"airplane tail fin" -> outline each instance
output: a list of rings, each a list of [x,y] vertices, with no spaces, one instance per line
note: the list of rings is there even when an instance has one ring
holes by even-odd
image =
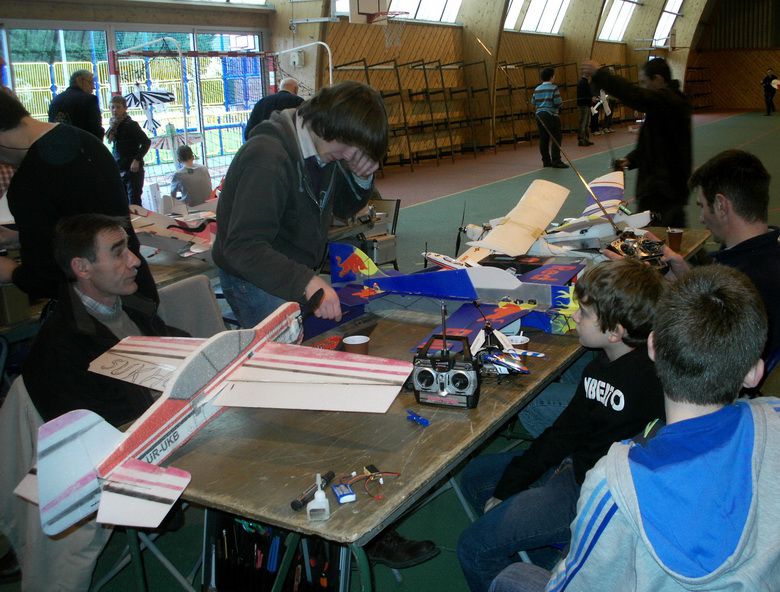
[[[189,483],[190,474],[175,468],[162,468],[131,458],[121,463],[106,476],[100,475],[97,467],[122,441],[126,436],[93,412],[84,410],[75,410],[67,413],[39,427],[37,470],[38,474],[38,496],[43,532],[50,536],[57,535],[98,510],[98,521],[112,524],[152,528],[158,525]]]
[[[42,529],[48,535],[56,535],[96,511],[99,503],[101,492],[100,477],[97,470],[100,461],[116,447],[124,435],[92,411],[76,410],[67,413],[39,427],[37,459],[39,496]]]
[[[332,284],[340,284],[354,282],[359,282],[368,277],[386,277],[386,274],[381,271],[369,256],[353,245],[345,243],[329,243],[329,259]]]
[[[158,526],[187,486],[191,478],[190,473],[173,467],[160,467],[136,459],[130,458],[119,465],[103,480],[97,520],[101,523],[146,528],[154,528]]]

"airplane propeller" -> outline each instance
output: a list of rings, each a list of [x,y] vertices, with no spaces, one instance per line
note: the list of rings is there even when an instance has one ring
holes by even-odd
[[[464,222],[465,224],[466,202],[464,201],[462,216],[461,222],[459,226],[456,240],[454,257],[457,257],[460,249],[462,235],[465,231]]]

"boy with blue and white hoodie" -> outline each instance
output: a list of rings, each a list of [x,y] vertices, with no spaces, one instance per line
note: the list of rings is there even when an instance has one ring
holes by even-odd
[[[664,391],[667,424],[642,443],[627,441],[615,444],[587,475],[580,497],[568,557],[559,563],[552,575],[536,566],[518,563],[503,571],[493,582],[492,592],[544,590],[559,592],[622,591],[778,591],[780,581],[780,399],[767,397],[736,400],[742,386],[755,387],[763,374],[762,350],[768,329],[762,299],[746,276],[731,268],[715,265],[694,270],[677,282],[660,301],[648,347]]]

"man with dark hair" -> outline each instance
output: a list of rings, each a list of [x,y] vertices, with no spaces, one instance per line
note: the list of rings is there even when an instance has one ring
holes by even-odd
[[[775,110],[774,102],[773,102],[776,92],[776,88],[773,84],[773,81],[777,80],[777,76],[774,73],[772,68],[767,68],[766,75],[761,82],[763,89],[766,111],[765,115],[770,116]]]
[[[76,409],[89,409],[100,415],[113,425],[120,426],[139,417],[154,400],[149,389],[107,378],[88,371],[89,363],[125,337],[132,335],[183,336],[183,332],[166,326],[156,315],[157,304],[135,294],[138,288],[135,280],[140,261],[128,248],[128,238],[123,226],[125,219],[97,214],[83,214],[61,220],[57,225],[53,242],[55,257],[68,281],[62,285],[58,302],[42,326],[23,368],[22,374],[30,396],[44,421],[51,420],[68,411]]]
[[[567,591],[576,592],[637,590],[659,592],[677,592],[681,590],[776,590],[780,577],[780,529],[775,528],[780,511],[780,398],[737,399],[741,388],[756,386],[764,369],[760,355],[768,328],[761,298],[746,276],[725,266],[715,265],[696,269],[680,279],[659,302],[648,349],[663,388],[667,424],[643,441],[616,442],[588,474],[581,492],[568,555],[551,574],[536,566],[521,563],[505,570],[493,583],[493,592]]]
[[[700,189],[695,200],[700,209],[700,222],[712,232],[714,240],[722,245],[721,250],[711,254],[714,261],[740,270],[748,276],[760,293],[769,317],[769,334],[762,356],[770,371],[780,360],[780,264],[780,228],[768,226],[768,211],[770,176],[760,160],[753,154],[740,150],[727,150],[710,159],[695,171],[690,180],[690,190]],[[673,276],[684,275],[690,268],[681,256],[665,248],[665,258],[670,264]]]
[[[129,204],[142,206],[142,195],[144,179],[144,164],[143,160],[151,145],[151,140],[138,124],[127,113],[127,103],[124,97],[118,95],[111,98],[110,107],[112,115],[106,137],[109,142],[113,144],[113,155],[118,165]]]
[[[664,417],[661,390],[646,349],[646,340],[651,330],[657,302],[665,288],[665,281],[657,271],[635,260],[603,262],[590,269],[574,286],[580,309],[574,314],[580,343],[585,347],[603,350],[584,369],[573,398],[557,420],[536,439],[528,450],[478,456],[466,466],[461,481],[464,495],[474,509],[483,514],[460,535],[457,548],[458,557],[471,592],[487,592],[491,582],[502,570],[519,559],[518,551],[533,551],[568,541],[570,537],[569,524],[576,514],[576,501],[586,473],[609,448],[614,441],[636,435],[652,420]]]
[[[88,70],[77,70],[71,74],[68,88],[54,97],[49,107],[48,116],[48,121],[55,123],[64,123],[78,127],[92,134],[102,141],[104,133],[98,99],[93,93],[95,89],[94,78],[92,72]]]
[[[560,148],[562,141],[562,133],[559,112],[562,100],[558,87],[554,82],[555,70],[551,67],[546,67],[541,72],[540,76],[542,83],[535,88],[531,101],[536,110],[536,119],[539,132],[539,147],[544,167],[563,168],[569,168],[561,159]],[[550,141],[552,137],[552,147]]]
[[[577,97],[576,101],[579,113],[578,142],[578,146],[589,146],[594,144],[589,139],[589,127],[591,119],[591,108],[593,104],[593,96],[591,90],[591,85],[590,76],[583,73],[577,85]]]
[[[248,139],[252,130],[260,123],[270,118],[271,114],[276,111],[281,111],[290,108],[296,108],[304,101],[298,94],[298,82],[292,78],[284,78],[280,83],[278,92],[265,96],[256,103],[247,122],[244,133],[244,140]]]
[[[583,64],[583,70],[587,73],[592,73],[594,84],[630,107],[646,114],[636,148],[625,157],[614,162],[616,169],[638,169],[636,192],[638,210],[650,210],[657,214],[659,225],[684,227],[686,223],[685,210],[689,195],[687,183],[692,167],[691,105],[679,89],[679,81],[672,79],[668,63],[662,58],[655,58],[645,63],[640,70],[638,87],[626,79],[611,73],[608,68],[600,68],[596,62],[588,61]]]
[[[0,256],[0,282],[12,282],[33,298],[57,298],[58,287],[64,276],[54,259],[51,242],[58,219],[82,213],[98,213],[124,217],[131,251],[140,258],[140,245],[130,224],[127,200],[116,163],[104,145],[93,136],[76,127],[44,122],[33,119],[17,99],[5,93],[0,93],[0,162],[17,167],[7,192],[8,203],[18,229],[22,263]],[[156,286],[146,263],[142,258],[137,279],[141,293],[157,301]]]
[[[324,296],[315,314],[322,318],[340,320],[341,312],[338,295],[317,273],[324,256],[332,214],[344,218],[352,215],[365,205],[373,190],[373,176],[386,152],[388,130],[386,114],[380,94],[364,84],[349,81],[324,88],[299,108],[275,112],[269,120],[259,125],[231,162],[217,206],[219,225],[212,252],[214,261],[219,268],[223,291],[242,327],[252,327],[285,301],[306,301],[319,289],[324,289]]]

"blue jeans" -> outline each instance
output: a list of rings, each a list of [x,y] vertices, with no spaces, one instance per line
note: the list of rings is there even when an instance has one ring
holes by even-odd
[[[263,290],[249,282],[219,269],[220,281],[223,293],[238,321],[241,327],[245,329],[252,328],[272,313],[282,304],[286,301]]]
[[[511,565],[502,571],[494,580],[488,592],[544,592],[546,585],[551,577],[551,573],[543,568],[532,564],[518,562]]]
[[[457,554],[471,592],[486,592],[494,578],[506,567],[519,560],[516,552],[570,542],[570,524],[576,515],[576,506],[580,490],[575,478],[571,460],[567,458],[556,469],[551,469],[529,488],[510,497],[480,517],[461,534],[457,547]],[[495,487],[512,458],[523,453],[510,452],[477,457],[465,467],[461,481],[461,487],[466,498],[479,514],[485,503],[493,494]]]

